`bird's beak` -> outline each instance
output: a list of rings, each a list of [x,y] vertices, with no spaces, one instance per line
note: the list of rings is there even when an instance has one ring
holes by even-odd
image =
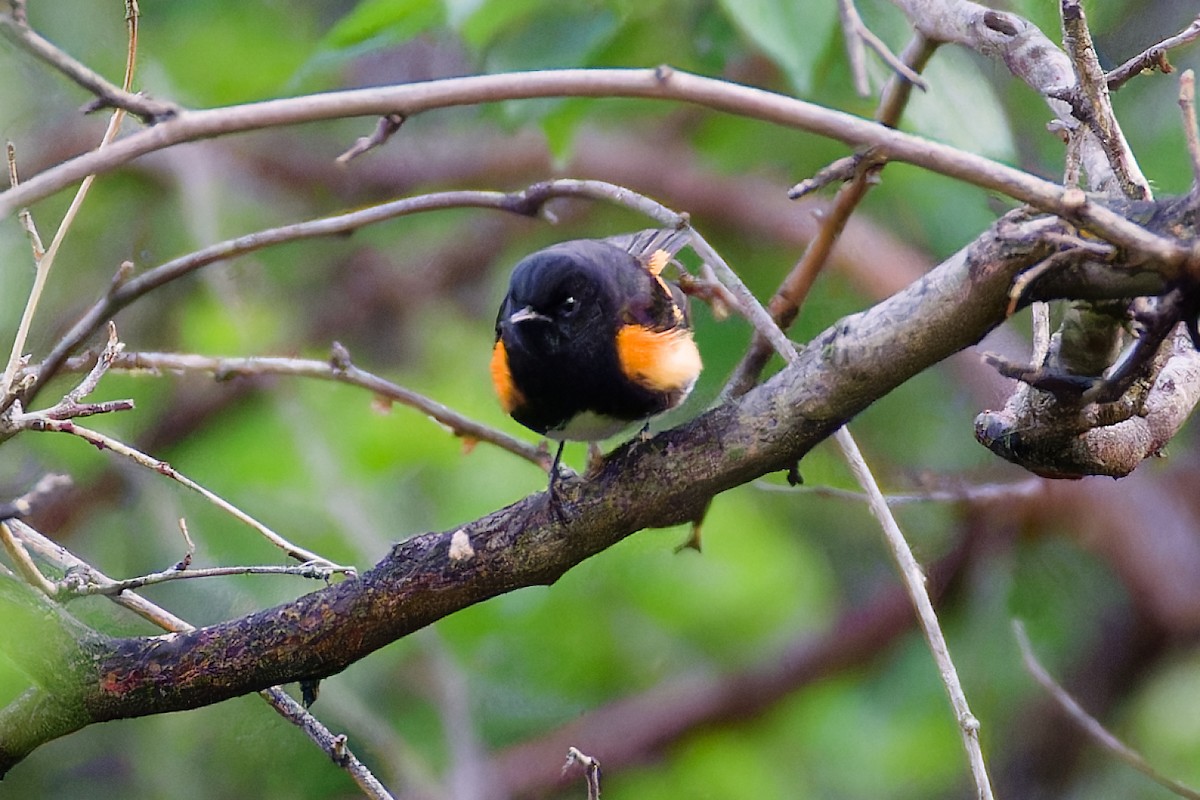
[[[549,317],[538,313],[531,307],[527,306],[511,314],[507,321],[513,325],[523,322],[536,320],[545,321],[549,321]]]

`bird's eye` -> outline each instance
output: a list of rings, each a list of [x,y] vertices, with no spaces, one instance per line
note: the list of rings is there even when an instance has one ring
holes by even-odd
[[[576,310],[577,306],[577,302],[575,296],[568,296],[560,302],[560,310],[565,314],[570,314]]]

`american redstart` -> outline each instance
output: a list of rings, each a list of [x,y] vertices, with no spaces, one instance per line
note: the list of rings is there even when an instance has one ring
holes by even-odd
[[[596,442],[679,405],[688,396],[703,366],[693,339],[685,296],[679,287],[661,277],[664,268],[688,241],[687,232],[650,230],[630,235],[597,240],[588,239],[563,242],[531,254],[516,264],[496,322],[496,338],[491,361],[491,378],[503,409],[523,426],[560,442],[549,477],[552,495],[565,440]]]

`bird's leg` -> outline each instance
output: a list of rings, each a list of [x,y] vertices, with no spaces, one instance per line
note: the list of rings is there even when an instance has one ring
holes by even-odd
[[[549,472],[549,483],[547,491],[547,499],[552,511],[560,522],[565,521],[565,517],[561,507],[561,499],[558,493],[559,466],[565,445],[565,441],[560,441]]]
[[[556,453],[549,471],[549,482],[548,491],[551,495],[555,493],[561,459],[565,445],[565,441],[560,441]]]

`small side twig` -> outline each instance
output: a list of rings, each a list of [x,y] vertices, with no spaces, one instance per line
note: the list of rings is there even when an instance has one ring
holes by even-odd
[[[70,478],[62,474],[50,473],[45,475],[26,493],[8,502],[0,503],[0,521],[29,516],[40,502],[57,493],[71,484]]]
[[[373,374],[354,365],[347,350],[335,342],[331,358],[325,361],[285,357],[245,357],[233,358],[211,357],[192,354],[145,352],[123,354],[114,360],[111,368],[131,371],[207,373],[219,381],[242,377],[269,375],[303,377],[340,382],[366,389],[385,401],[398,403],[413,408],[467,442],[487,442],[545,469],[549,467],[549,459],[544,450],[471,419],[432,399]],[[87,363],[87,356],[67,363],[68,368]]]
[[[1127,197],[1135,199],[1151,199],[1152,195],[1147,181],[1141,172],[1128,146],[1112,108],[1105,74],[1100,66],[1083,8],[1080,0],[1061,0],[1061,11],[1064,34],[1064,45],[1073,63],[1083,102],[1076,104],[1075,114],[1090,127],[1097,136],[1123,192]]]
[[[834,183],[845,183],[861,172],[863,161],[869,159],[872,151],[869,150],[863,153],[840,158],[817,170],[812,176],[801,181],[790,188],[787,193],[788,199],[797,200]]]
[[[1200,193],[1200,129],[1197,122],[1195,102],[1195,76],[1193,70],[1189,69],[1184,71],[1180,78],[1179,100],[1185,137],[1193,171],[1193,193]]]
[[[600,764],[598,760],[581,752],[573,746],[568,748],[567,758],[562,769],[564,774],[571,767],[578,763],[584,768],[588,800],[600,800]]]
[[[882,40],[871,31],[862,20],[852,0],[839,0],[838,5],[856,88],[860,96],[870,95],[862,44],[867,45],[900,77],[923,90],[927,90],[927,85],[921,76],[900,58],[895,55]]]
[[[401,127],[405,120],[404,114],[394,113],[380,118],[374,131],[369,137],[359,137],[351,147],[334,160],[340,165],[345,165],[351,160],[387,142]]]
[[[214,505],[250,527],[291,558],[300,562],[324,565],[334,571],[352,575],[356,574],[354,568],[341,566],[292,543],[252,516],[200,484],[184,475],[169,464],[146,454],[112,437],[77,424],[72,420],[53,419],[39,412],[32,412],[14,417],[13,424],[19,429],[70,434],[80,438],[101,450],[109,450],[146,468],[172,479],[199,494]]]
[[[61,50],[29,27],[23,14],[14,13],[10,15],[0,14],[0,34],[19,47],[49,65],[92,94],[97,97],[84,108],[92,111],[107,107],[111,107],[134,114],[149,125],[171,118],[180,112],[181,108],[175,104],[158,101],[129,91],[129,87],[119,87]]]
[[[42,574],[23,545],[13,534],[9,521],[0,521],[0,543],[21,576],[26,582],[40,591],[48,597],[54,597],[57,590],[56,585]],[[14,524],[18,520],[11,520]]]
[[[1106,75],[1106,82],[1110,91],[1115,91],[1135,76],[1147,71],[1158,70],[1168,75],[1174,69],[1165,56],[1169,50],[1192,42],[1200,38],[1200,15],[1180,32],[1159,42],[1115,68]]]
[[[354,568],[333,566],[326,562],[309,562],[295,566],[275,565],[253,565],[214,567],[195,569],[182,566],[182,562],[169,569],[132,578],[99,582],[77,581],[69,580],[64,582],[60,595],[68,598],[99,595],[113,595],[147,586],[180,580],[241,575],[260,575],[269,574],[290,575],[319,580],[327,580],[334,574],[355,574]]]
[[[0,387],[0,401],[6,410],[16,398],[16,389],[13,383],[32,324],[34,316],[59,249],[89,192],[95,175],[88,175],[82,180],[49,245],[43,252],[40,241],[27,210],[23,211],[22,218],[34,244],[35,278],[24,307]],[[138,36],[138,12],[135,0],[128,0],[126,21],[128,33],[128,41],[123,90],[116,90],[127,94],[132,82],[136,63]],[[118,105],[110,118],[97,150],[103,149],[114,141],[125,116],[125,109]],[[8,33],[16,23],[0,14],[0,31]],[[16,26],[13,30],[19,34],[41,39],[27,27]],[[10,178],[16,188],[16,169],[10,149]],[[51,52],[69,60],[65,55],[46,42]]]
[[[1023,624],[1017,620],[1013,620],[1013,631],[1026,668],[1037,682],[1051,697],[1072,722],[1097,745],[1119,760],[1175,794],[1190,800],[1200,800],[1200,792],[1158,772],[1137,752],[1121,741],[1084,710],[1072,696],[1057,682],[1037,659]]]

